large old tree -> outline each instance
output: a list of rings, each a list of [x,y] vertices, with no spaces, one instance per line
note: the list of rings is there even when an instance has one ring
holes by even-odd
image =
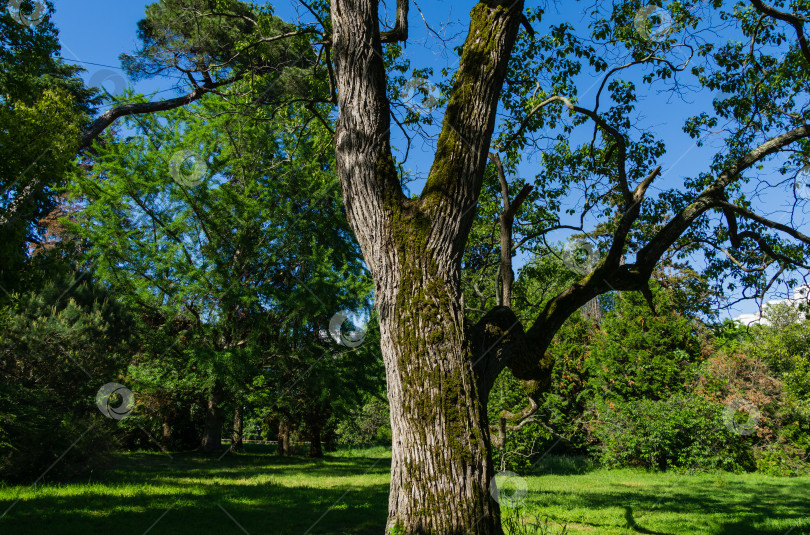
[[[793,260],[769,246],[766,239],[753,230],[737,231],[739,217],[785,233],[808,245],[810,238],[789,226],[768,220],[729,200],[726,189],[759,161],[810,135],[805,107],[796,116],[794,126],[741,153],[642,244],[637,242],[634,263],[623,263],[629,237],[640,214],[646,190],[660,169],[652,169],[635,184],[628,175],[628,142],[622,132],[592,110],[578,107],[562,97],[547,98],[564,102],[568,108],[592,119],[613,142],[615,155],[604,158],[618,167],[609,174],[619,195],[611,242],[591,273],[552,300],[526,331],[507,307],[494,308],[476,326],[466,323],[460,288],[461,261],[473,219],[490,150],[499,102],[517,34],[525,20],[522,2],[482,2],[475,5],[452,83],[432,166],[421,196],[410,199],[403,194],[391,149],[390,134],[391,123],[381,42],[407,38],[407,0],[399,1],[397,27],[382,34],[375,0],[334,0],[331,7],[333,52],[339,116],[335,138],[338,169],[348,216],[375,281],[393,431],[392,475],[388,525],[400,527],[402,533],[500,533],[498,506],[488,493],[493,474],[485,406],[493,381],[505,366],[527,383],[530,396],[547,387],[551,363],[544,353],[556,331],[570,315],[597,295],[613,290],[645,290],[656,263],[696,221],[712,210],[721,210],[728,219],[728,238],[732,246],[742,248],[745,239],[788,264]],[[803,52],[807,52],[798,16],[776,14],[796,25]],[[769,130],[760,125],[758,135]]]
[[[723,8],[720,2],[673,2],[665,5],[671,19],[653,31],[640,2],[618,2],[608,7],[584,6],[591,18],[587,36],[579,37],[571,26],[560,24],[540,30],[542,10],[517,1],[481,1],[472,7],[468,31],[459,50],[458,67],[443,90],[446,103],[431,169],[419,196],[407,196],[392,145],[391,129],[419,121],[403,120],[391,89],[398,43],[408,41],[409,1],[399,0],[392,23],[385,22],[379,0],[337,0],[306,5],[316,23],[294,29],[266,13],[236,1],[168,0],[152,6],[140,27],[145,49],[127,63],[131,71],[152,74],[179,68],[193,86],[188,96],[156,103],[132,103],[110,109],[86,130],[81,143],[86,146],[118,117],[181,106],[209,92],[225,94],[233,80],[256,81],[256,105],[275,106],[285,99],[308,102],[314,115],[327,125],[334,105],[339,112],[334,134],[337,168],[348,218],[373,277],[390,402],[393,443],[388,529],[398,534],[501,534],[500,511],[491,484],[494,475],[485,407],[494,379],[506,369],[525,382],[529,403],[522,416],[529,416],[547,385],[553,364],[545,350],[565,320],[596,296],[614,290],[649,292],[647,284],[657,264],[668,255],[702,253],[709,274],[732,274],[747,288],[765,290],[776,277],[806,268],[810,238],[800,231],[801,217],[775,218],[757,211],[756,197],[769,188],[795,209],[805,201],[788,186],[809,158],[808,93],[810,49],[804,35],[809,4],[802,0],[778,8],[758,1]],[[574,209],[592,213],[600,220],[594,235],[601,255],[578,281],[546,303],[526,328],[508,307],[512,274],[513,232],[520,231],[522,244],[557,228],[583,228],[562,220],[574,184],[590,183]],[[698,176],[667,183],[655,197],[647,192],[660,177],[663,148],[654,131],[635,132],[635,85],[617,77],[633,72],[648,85],[682,94],[679,80],[688,74],[695,85],[721,96],[686,124],[686,132],[700,140],[707,129],[722,129],[724,146]],[[500,303],[475,324],[466,319],[461,287],[462,261],[490,159],[500,173],[503,190]],[[518,191],[504,179],[504,168],[513,170],[523,153],[544,147],[538,178]],[[597,82],[596,100],[575,98],[584,67]],[[777,177],[752,194],[745,188],[766,171]],[[295,85],[289,71],[312,78],[312,84]],[[515,226],[520,205],[533,216]],[[572,132],[576,126],[589,130],[581,144]],[[311,37],[309,48],[300,46],[301,39]],[[273,81],[284,80],[284,92]]]

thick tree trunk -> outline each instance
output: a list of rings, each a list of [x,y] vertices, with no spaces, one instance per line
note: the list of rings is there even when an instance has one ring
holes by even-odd
[[[225,419],[224,413],[220,405],[223,395],[223,387],[218,384],[214,386],[207,400],[206,416],[200,449],[204,452],[219,452],[222,448],[222,430]]]
[[[233,424],[232,439],[230,447],[230,451],[238,453],[243,451],[243,421],[241,408],[238,404],[234,407]]]
[[[290,454],[290,446],[289,442],[290,430],[290,425],[287,419],[282,419],[279,424],[277,447],[277,455],[285,456]]]
[[[413,257],[415,266],[404,267],[395,304],[382,298],[381,329],[381,345],[386,367],[393,439],[389,516],[389,527],[399,527],[399,533],[476,534],[501,534],[499,507],[488,491],[494,474],[491,461],[488,427],[470,347],[466,339],[456,273],[430,276],[431,269],[425,269],[433,260],[422,262]]]
[[[494,357],[474,349],[461,303],[460,274],[461,259],[480,192],[501,89],[506,74],[508,58],[522,17],[522,2],[480,2],[472,9],[470,32],[466,39],[437,144],[436,157],[419,199],[404,196],[390,146],[390,114],[376,0],[332,0],[331,5],[336,84],[339,112],[335,140],[335,154],[347,215],[375,282],[375,302],[380,318],[381,348],[385,364],[393,437],[388,529],[402,535],[502,535],[499,506],[489,491],[493,473],[485,408],[489,385],[498,368],[487,363]],[[503,339],[512,327],[508,325],[496,335]]]

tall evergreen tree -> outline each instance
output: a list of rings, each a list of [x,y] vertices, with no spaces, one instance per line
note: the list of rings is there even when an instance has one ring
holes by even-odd
[[[24,24],[27,19],[13,16],[8,3],[0,5],[0,192],[0,284],[10,292],[20,284],[20,273],[30,246],[42,239],[42,220],[57,204],[54,192],[75,164],[80,132],[99,101],[92,90],[86,88],[78,75],[80,68],[65,63],[59,56],[60,50],[57,31],[51,21],[52,3],[40,4],[47,8],[38,24]],[[23,14],[40,3],[21,2]]]

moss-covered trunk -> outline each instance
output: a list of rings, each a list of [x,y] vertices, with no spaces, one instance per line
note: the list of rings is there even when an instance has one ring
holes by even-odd
[[[389,530],[403,534],[501,534],[498,506],[488,491],[493,472],[484,402],[479,397],[479,390],[468,343],[455,273],[436,273],[433,257],[419,261],[411,256],[411,264],[400,271],[400,285],[388,314],[383,314],[381,324],[382,350],[386,366],[393,438],[389,516]]]
[[[418,199],[404,194],[391,147],[391,127],[387,72],[381,42],[407,38],[407,2],[397,2],[397,30],[381,35],[378,0],[332,0],[331,7],[335,86],[339,113],[335,136],[336,163],[348,218],[375,282],[375,304],[380,316],[381,346],[386,368],[393,434],[393,454],[388,527],[391,534],[501,535],[498,506],[488,491],[493,472],[490,458],[488,428],[485,420],[486,390],[498,367],[472,356],[471,338],[465,325],[460,284],[461,259],[475,213],[509,57],[522,16],[522,0],[504,3],[497,0],[479,2],[472,8],[470,27],[451,89],[429,176]]]

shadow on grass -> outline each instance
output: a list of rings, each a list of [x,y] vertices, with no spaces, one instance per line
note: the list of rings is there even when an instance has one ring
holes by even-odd
[[[639,526],[634,518],[633,513],[633,509],[628,506],[624,506],[625,514],[625,519],[627,523],[627,527],[637,533],[640,533],[652,535],[675,535],[669,533],[649,530]]]
[[[378,534],[383,532],[387,516],[389,459],[375,458],[326,458],[321,460],[248,454],[226,457],[219,461],[199,454],[173,454],[173,460],[161,455],[136,453],[120,456],[117,466],[94,481],[45,487],[39,492],[22,494],[23,500],[16,504],[0,522],[0,533],[53,534],[127,533],[182,534],[200,533],[303,534]],[[14,498],[0,500],[0,515],[14,502]]]
[[[806,516],[799,520],[788,528],[780,527],[764,528],[760,527],[754,532],[751,527],[751,519],[743,520],[736,522],[727,523],[722,526],[721,530],[716,532],[716,535],[737,535],[743,533],[755,533],[758,535],[810,535],[810,517]],[[759,523],[763,523],[767,521],[769,517],[760,516],[753,520]]]
[[[557,455],[547,455],[540,460],[531,470],[531,475],[582,475],[600,469],[599,463],[585,456]]]
[[[41,535],[114,533],[183,535],[203,532],[259,535],[348,534],[382,534],[387,516],[389,459],[384,452],[352,452],[352,458],[334,454],[318,460],[304,457],[278,457],[264,452],[214,457],[194,453],[173,453],[173,459],[154,453],[135,453],[119,455],[113,468],[86,481],[44,486],[28,492],[22,487],[0,489],[0,516],[19,496],[23,497],[0,522],[0,533]],[[592,533],[638,533],[654,535],[697,534],[724,535],[810,535],[810,493],[805,480],[757,477],[685,477],[631,472],[587,472],[591,468],[554,461],[544,466],[558,474],[567,466],[577,478],[534,477],[535,485],[544,481],[559,482],[561,486],[530,493],[528,507],[574,529],[582,528]]]
[[[611,529],[617,532],[622,528],[631,532],[658,535],[672,535],[684,533],[696,533],[716,535],[787,535],[789,527],[793,528],[789,535],[810,535],[810,489],[798,481],[790,479],[762,478],[739,481],[725,481],[719,487],[707,478],[656,483],[647,482],[640,488],[627,488],[618,477],[615,483],[611,482],[609,490],[572,490],[566,489],[541,491],[531,503],[538,510],[551,509],[564,510],[553,515],[558,523],[567,521],[566,511],[587,511],[586,520],[576,522],[594,527],[598,531]],[[624,510],[624,523],[614,511],[618,506]],[[768,523],[777,524],[781,527],[767,527]],[[600,519],[595,523],[587,520]]]

